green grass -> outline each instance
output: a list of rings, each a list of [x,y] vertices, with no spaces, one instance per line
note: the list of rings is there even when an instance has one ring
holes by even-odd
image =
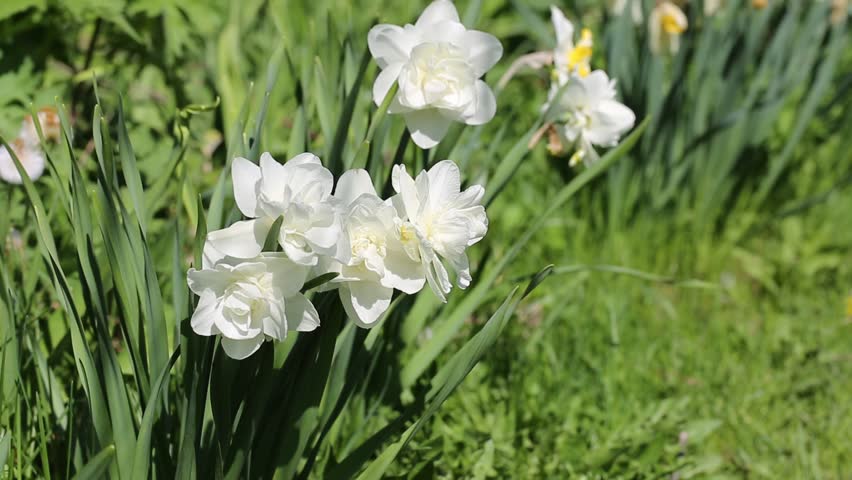
[[[852,324],[844,307],[852,282],[850,248],[837,249],[841,261],[813,277],[795,271],[779,275],[780,285],[771,293],[731,255],[719,256],[712,268],[695,273],[695,247],[674,240],[658,250],[659,231],[666,228],[655,221],[599,243],[587,240],[569,256],[571,263],[613,263],[657,271],[676,271],[718,284],[716,289],[693,288],[603,272],[585,272],[554,279],[538,300],[521,311],[499,345],[440,416],[422,450],[409,461],[429,456],[435,459],[435,470],[450,478],[465,478],[470,471],[489,472],[497,478],[516,477],[657,478],[679,472],[680,478],[845,478],[852,448],[849,414]],[[763,260],[784,264],[784,245],[778,233],[769,233],[754,241],[772,246]],[[827,208],[840,208],[850,200],[848,193],[807,216],[824,221]],[[548,234],[567,236],[575,229],[555,226]],[[834,232],[849,241],[849,227]]]
[[[28,188],[0,186],[0,463],[0,478],[350,478],[750,478],[848,479],[852,453],[852,299],[852,136],[852,52],[846,27],[826,24],[827,6],[797,1],[754,12],[741,0],[713,19],[703,19],[695,2],[681,52],[672,60],[650,56],[643,28],[604,14],[596,0],[565,2],[568,15],[595,30],[595,62],[618,78],[622,98],[649,123],[601,166],[574,171],[539,147],[526,149],[546,94],[546,74],[525,71],[498,95],[498,117],[486,126],[453,130],[433,157],[457,159],[467,180],[486,183],[490,232],[473,250],[474,283],[442,309],[430,295],[399,299],[392,317],[370,332],[357,329],[325,304],[328,321],[316,334],[300,335],[239,364],[181,326],[195,303],[185,286],[185,270],[197,261],[204,232],[237,219],[226,169],[234,154],[317,152],[333,169],[364,164],[382,181],[395,158],[412,168],[429,160],[411,145],[398,149],[403,122],[377,114],[368,92],[377,71],[373,62],[361,69],[369,25],[413,21],[422,5],[387,1],[367,9],[339,0],[218,2],[129,0],[126,9],[79,0],[54,4],[23,0],[0,12],[0,30],[8,28],[10,39],[0,39],[0,134],[9,141],[30,108],[58,104],[66,111],[67,144],[49,145],[50,173]],[[503,42],[506,56],[487,79],[493,85],[515,57],[552,46],[545,0],[458,0],[465,23],[496,34]],[[549,263],[555,267],[533,293],[522,300],[520,291]]]

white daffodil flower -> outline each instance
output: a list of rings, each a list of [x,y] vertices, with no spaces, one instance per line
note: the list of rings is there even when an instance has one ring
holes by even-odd
[[[641,24],[643,17],[643,13],[642,6],[643,0],[609,0],[608,3],[610,12],[616,15],[622,15],[629,5],[631,18],[635,24]]]
[[[56,109],[49,107],[40,109],[36,114],[46,141],[59,141],[61,134],[61,128],[60,119]],[[34,121],[33,116],[27,115],[24,120],[22,126],[19,136],[23,141],[29,145],[36,146],[40,145],[40,141]]]
[[[709,17],[715,15],[719,9],[723,7],[724,0],[704,0],[704,15]]]
[[[548,104],[556,100],[552,108],[548,107],[548,121],[554,125],[558,136],[563,145],[573,145],[576,151],[571,160],[571,166],[581,162],[592,163],[599,158],[593,146],[610,147],[615,146],[623,134],[634,126],[636,115],[630,109],[616,100],[615,82],[610,80],[604,71],[597,70],[585,77],[573,76],[562,86],[555,84],[551,88]]]
[[[10,145],[31,181],[34,181],[41,177],[45,169],[46,163],[46,159],[44,154],[38,144],[33,145],[19,138],[10,143]],[[5,146],[0,146],[0,178],[5,181],[12,184],[22,184],[23,180],[13,161],[10,153]]]
[[[657,4],[650,14],[648,21],[650,47],[652,52],[656,54],[661,54],[665,53],[674,54],[679,50],[680,41],[680,37],[686,30],[688,26],[688,21],[686,16],[682,10],[676,5],[668,0]]]
[[[452,122],[460,122],[470,125],[480,125],[492,120],[496,111],[496,100],[489,86],[480,79],[502,57],[502,46],[494,36],[480,31],[467,30],[460,20],[455,6],[448,0],[436,0],[425,9],[414,25],[401,26],[382,24],[373,27],[368,34],[369,49],[381,70],[373,87],[373,99],[380,106],[395,82],[400,87],[389,108],[389,113],[402,113],[414,143],[425,149],[432,148],[442,140]]]
[[[306,332],[316,329],[320,323],[318,313],[310,301],[300,292],[310,268],[293,262],[281,253],[265,253],[251,259],[222,258],[212,265],[205,265],[202,270],[190,269],[187,275],[189,288],[200,297],[191,321],[191,327],[197,334],[205,336],[220,335],[222,347],[228,356],[235,359],[244,359],[257,351],[265,340],[283,341],[290,330]]]
[[[574,44],[574,26],[557,7],[551,5],[551,16],[556,34],[557,44],[553,54],[554,74],[560,82],[565,81],[567,76],[575,74],[586,77],[591,71],[590,61],[592,56],[593,38],[591,30],[583,28],[578,42]]]
[[[364,169],[346,171],[339,180],[334,195],[344,213],[344,233],[351,248],[351,258],[345,263],[330,261],[325,270],[339,274],[329,282],[328,287],[338,287],[341,301],[349,317],[358,325],[365,328],[372,328],[389,306],[394,288],[412,295],[421,290],[425,284],[425,275],[420,262],[412,260],[407,254],[396,234],[396,227],[399,221],[396,209],[387,201],[381,200],[376,193],[369,175]]]
[[[242,258],[253,258],[261,252],[272,225],[279,217],[283,217],[278,240],[285,254],[294,262],[305,265],[316,265],[319,255],[338,256],[348,250],[348,246],[341,239],[340,221],[332,200],[333,177],[330,171],[323,167],[318,157],[307,152],[296,156],[283,165],[279,163],[267,152],[260,157],[260,166],[244,158],[235,158],[232,165],[232,174],[236,204],[241,212],[251,220],[239,221],[229,227],[209,233],[207,240],[213,249],[223,256]]]
[[[485,210],[481,203],[485,191],[480,185],[474,185],[461,192],[460,172],[456,164],[449,160],[444,160],[417,175],[416,182],[401,165],[395,166],[392,173],[392,186],[398,194],[391,199],[400,215],[397,227],[397,235],[411,259],[422,263],[428,281],[433,290],[442,301],[446,301],[446,295],[451,289],[448,273],[442,261],[447,260],[457,276],[457,286],[465,289],[470,283],[471,279],[466,248],[480,241],[487,232],[488,222]]]

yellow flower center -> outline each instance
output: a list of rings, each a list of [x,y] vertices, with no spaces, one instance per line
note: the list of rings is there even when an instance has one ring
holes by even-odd
[[[663,30],[668,34],[673,35],[680,35],[686,30],[686,26],[682,24],[678,21],[677,17],[671,13],[663,13],[661,20]]]
[[[567,52],[567,63],[569,70],[576,70],[581,77],[584,77],[590,73],[590,67],[589,63],[593,52],[593,37],[592,33],[589,29],[585,28],[581,30],[581,38],[576,47]]]

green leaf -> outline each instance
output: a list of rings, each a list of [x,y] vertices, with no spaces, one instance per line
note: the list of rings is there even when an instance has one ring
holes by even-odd
[[[318,287],[327,283],[337,277],[339,274],[335,272],[330,272],[318,276],[306,281],[302,289],[303,293]]]
[[[279,250],[280,246],[279,239],[280,229],[283,222],[284,218],[283,216],[279,216],[273,223],[270,228],[269,232],[266,237],[264,243],[263,250],[261,251],[268,252],[274,252]]]
[[[127,130],[123,109],[123,99],[120,99],[118,105],[118,137],[119,155],[122,166],[122,170],[131,198],[135,210],[136,216],[144,236],[146,232],[146,214],[141,177],[138,170],[135,156],[132,148]]]
[[[139,430],[134,458],[133,467],[132,478],[137,479],[144,480],[148,479],[150,465],[151,445],[151,438],[154,422],[156,420],[160,394],[164,385],[167,381],[169,373],[180,354],[180,350],[176,349],[173,353],[165,367],[156,380],[152,388]]]
[[[109,445],[92,458],[73,478],[76,480],[86,480],[100,478],[105,478],[108,469],[115,455],[115,449],[114,445]]]

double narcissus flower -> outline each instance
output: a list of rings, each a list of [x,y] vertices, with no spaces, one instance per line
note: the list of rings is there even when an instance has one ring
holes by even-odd
[[[281,253],[263,253],[253,258],[243,259],[224,257],[211,264],[206,262],[201,270],[190,269],[187,276],[190,289],[200,297],[190,325],[197,334],[206,336],[220,335],[222,347],[227,355],[236,359],[244,359],[257,351],[265,340],[284,341],[289,330],[302,331],[311,331],[319,327],[319,316],[313,305],[300,291],[303,286],[310,268],[297,264]]]
[[[309,331],[319,327],[320,319],[309,299],[301,293],[307,278],[332,273],[337,275],[320,288],[325,291],[337,289],[346,314],[360,327],[371,328],[389,308],[394,289],[411,295],[420,291],[427,281],[443,301],[451,288],[443,261],[447,261],[458,276],[458,285],[464,289],[471,281],[466,248],[482,239],[487,230],[487,218],[481,202],[484,190],[478,185],[461,192],[460,172],[453,162],[446,160],[419,174],[415,182],[401,166],[393,170],[392,183],[398,195],[383,201],[377,194],[367,170],[349,170],[340,177],[332,195],[333,177],[316,156],[305,152],[282,165],[264,152],[259,166],[246,159],[235,159],[232,170],[236,206],[249,220],[238,221],[229,227],[208,233],[201,269],[188,271],[189,286],[200,298],[190,324],[198,335],[220,335],[225,353],[240,360],[254,353],[265,340],[282,341],[289,331]],[[278,239],[280,251],[264,252],[265,240],[277,218],[282,218]]]
[[[573,146],[574,152],[570,161],[572,166],[583,162],[589,164],[599,159],[594,147],[612,147],[616,145],[623,134],[633,127],[636,115],[627,107],[616,100],[615,82],[602,70],[597,70],[585,77],[572,76],[562,85],[552,85],[549,96],[548,116],[547,120],[553,124],[562,148],[568,145]]]
[[[437,296],[444,302],[452,287],[443,259],[447,261],[456,273],[458,286],[463,289],[470,285],[471,279],[466,248],[480,241],[488,230],[488,220],[481,202],[485,190],[477,184],[461,191],[460,171],[454,162],[447,160],[436,163],[430,170],[421,172],[414,180],[402,165],[395,166],[392,175],[392,186],[398,194],[391,199],[400,215],[397,220],[399,237],[410,259],[421,264],[430,285]]]
[[[448,0],[436,0],[425,9],[414,25],[401,26],[381,24],[371,28],[368,37],[369,49],[381,70],[373,87],[373,99],[380,106],[395,83],[400,87],[390,104],[389,113],[402,114],[414,142],[423,149],[432,148],[440,142],[454,121],[472,125],[481,125],[491,120],[496,112],[496,100],[489,86],[480,78],[497,63],[503,52],[500,42],[492,35],[474,30],[469,30],[461,23],[455,6]]]
[[[347,245],[339,243],[341,228],[339,215],[330,199],[334,181],[331,172],[322,165],[318,157],[310,153],[299,154],[283,165],[264,152],[258,165],[244,158],[235,158],[232,167],[232,177],[236,203],[243,215],[249,218],[224,229],[212,232],[207,236],[211,251],[238,258],[252,258],[261,252],[272,225],[279,217],[283,218],[278,236],[278,242],[291,261],[305,265],[316,265],[319,255],[337,256],[340,250],[347,250]]]
[[[344,218],[344,236],[351,249],[349,259],[343,262],[330,261],[323,273],[334,272],[338,274],[328,285],[338,287],[341,301],[349,317],[360,326],[370,328],[389,307],[394,288],[410,295],[419,292],[425,284],[425,275],[419,263],[409,258],[398,235],[399,214],[390,201],[384,201],[376,193],[369,175],[365,169],[346,171],[340,178],[334,196],[339,200]]]

